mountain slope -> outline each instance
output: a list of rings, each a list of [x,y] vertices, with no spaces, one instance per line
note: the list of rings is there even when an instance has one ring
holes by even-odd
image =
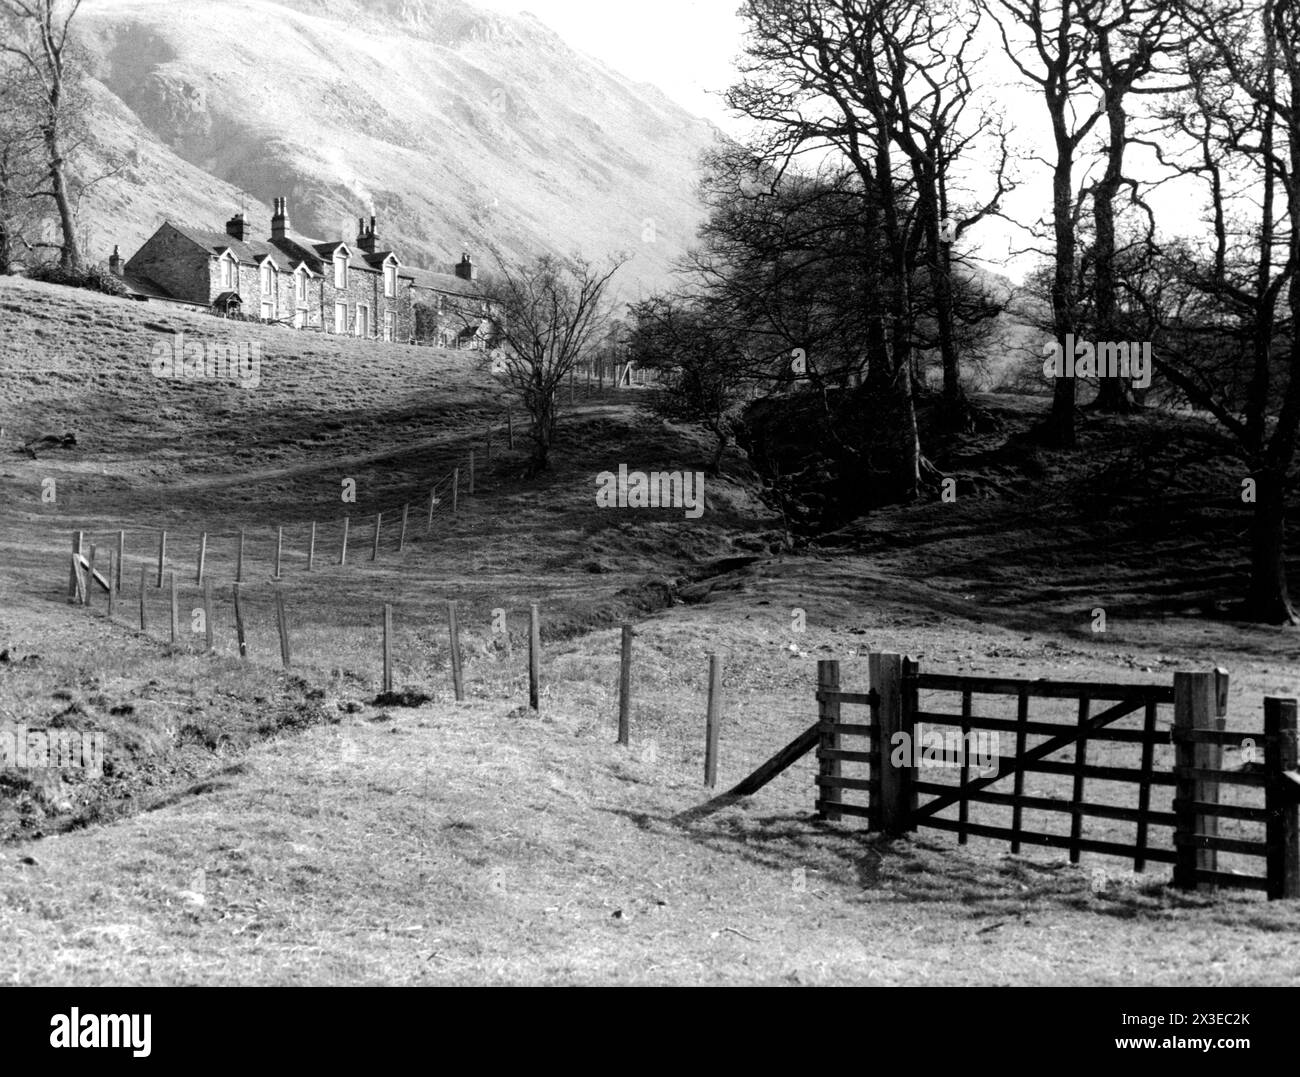
[[[664,281],[668,265],[688,244],[702,212],[694,189],[698,155],[713,139],[713,130],[646,84],[636,84],[572,49],[534,18],[483,13],[459,0],[389,0],[363,5],[346,0],[235,0],[179,5],[166,0],[90,0],[77,18],[90,61],[95,156],[125,161],[123,171],[91,189],[84,212],[93,257],[102,258],[114,242],[127,254],[168,217],[217,228],[239,207],[242,193],[256,233],[268,231],[271,199],[285,194],[295,228],[310,235],[353,237],[357,217],[377,214],[380,237],[410,264],[443,268],[465,248],[484,256],[493,245],[508,254],[577,249],[596,257],[618,250],[633,256],[622,277],[625,297]]]

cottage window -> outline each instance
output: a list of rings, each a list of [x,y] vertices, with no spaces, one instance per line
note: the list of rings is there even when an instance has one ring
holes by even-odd
[[[386,297],[392,298],[396,296],[397,290],[397,270],[396,266],[391,264],[384,267],[384,293]]]
[[[234,260],[227,258],[222,260],[222,287],[228,289],[236,289],[236,266]]]
[[[306,272],[300,270],[296,277],[296,295],[297,303],[305,306],[307,298],[307,276]]]
[[[346,289],[348,286],[348,264],[346,256],[339,254],[335,256],[334,265],[334,285],[336,289]]]
[[[272,295],[272,269],[269,263],[264,263],[261,269],[261,291],[263,295]]]

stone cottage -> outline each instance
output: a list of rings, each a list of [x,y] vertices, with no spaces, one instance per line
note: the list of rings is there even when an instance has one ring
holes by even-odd
[[[109,269],[121,278],[129,296],[138,300],[169,302],[225,314],[240,313],[292,328],[391,341],[482,348],[491,344],[493,308],[483,295],[477,269],[466,252],[450,274],[404,266],[394,251],[383,247],[376,233],[376,217],[360,218],[355,242],[311,240],[291,231],[285,198],[275,199],[269,239],[253,239],[242,211],[226,222],[224,233],[166,221],[125,264],[115,247]]]

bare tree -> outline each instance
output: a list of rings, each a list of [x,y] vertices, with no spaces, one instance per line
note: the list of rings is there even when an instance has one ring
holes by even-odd
[[[870,230],[882,238],[881,255],[873,269],[881,317],[868,342],[869,353],[887,359],[871,372],[877,387],[889,388],[894,402],[888,409],[896,440],[893,482],[902,501],[918,496],[922,467],[913,382],[914,320],[913,285],[916,268],[927,267],[936,298],[946,394],[960,396],[958,361],[952,330],[946,246],[940,242],[941,219],[953,210],[947,203],[949,168],[973,140],[984,136],[992,124],[984,115],[973,124],[961,119],[973,89],[965,61],[978,12],[972,7],[925,0],[748,0],[740,11],[750,27],[741,68],[744,78],[726,94],[730,108],[760,123],[762,133],[755,145],[778,178],[803,156],[836,153],[873,195],[878,219]],[[994,195],[981,207],[956,216],[957,234],[993,211],[1007,187],[999,169]]]
[[[40,191],[54,201],[60,228],[60,265],[64,270],[79,271],[83,262],[78,241],[74,207],[67,176],[67,134],[72,112],[69,100],[72,48],[70,26],[82,0],[0,0],[0,51],[17,59],[40,102],[40,129],[45,152],[45,175],[47,186]]]
[[[1104,171],[1092,191],[1094,237],[1091,251],[1093,318],[1097,338],[1109,341],[1117,339],[1116,206],[1122,188],[1129,187],[1131,203],[1140,207],[1148,219],[1148,236],[1154,231],[1154,219],[1141,197],[1138,183],[1124,174],[1124,157],[1132,139],[1129,132],[1129,97],[1136,94],[1166,94],[1183,87],[1151,76],[1164,75],[1159,61],[1177,48],[1180,23],[1175,9],[1167,4],[1138,0],[1112,0],[1098,8],[1082,10],[1080,16],[1096,39],[1096,57],[1084,68],[1099,90],[1107,123],[1104,151]],[[1099,371],[1098,394],[1093,406],[1104,411],[1130,411],[1134,405],[1131,391],[1123,376],[1108,376]]]
[[[627,257],[614,255],[605,266],[596,267],[579,255],[567,259],[547,254],[528,261],[509,261],[496,254],[499,269],[493,281],[485,286],[484,297],[496,311],[499,347],[489,353],[493,371],[519,399],[532,420],[530,474],[547,469],[557,423],[556,395],[564,380],[598,340],[608,318],[607,287]]]
[[[1096,52],[1095,36],[1087,25],[1100,0],[981,0],[998,22],[1005,53],[1024,77],[1038,87],[1048,110],[1053,136],[1052,189],[1053,276],[1051,298],[1054,331],[1062,356],[1077,324],[1077,231],[1082,202],[1076,190],[1075,171],[1079,148],[1105,112],[1088,91],[1088,64]],[[1076,379],[1062,371],[1055,380],[1052,410],[1046,429],[1048,443],[1060,448],[1074,447],[1076,439],[1075,421]]]
[[[39,223],[37,192],[43,175],[43,142],[35,100],[22,70],[11,56],[0,55],[0,101],[5,102],[0,114],[0,274],[11,274],[32,246],[31,237]]]
[[[706,304],[674,297],[654,296],[631,307],[634,324],[629,341],[629,356],[634,363],[660,370],[660,388],[652,407],[659,415],[672,420],[698,423],[715,436],[715,450],[709,469],[716,474],[734,434],[737,412],[746,395],[748,358],[742,353],[736,336]]]
[[[1193,89],[1166,114],[1169,134],[1190,140],[1195,152],[1173,164],[1207,184],[1212,238],[1184,262],[1183,274],[1199,298],[1176,324],[1184,332],[1153,355],[1155,365],[1190,401],[1212,413],[1231,436],[1250,472],[1246,486],[1253,499],[1249,582],[1245,605],[1249,617],[1271,623],[1300,624],[1288,587],[1285,554],[1286,489],[1300,434],[1300,45],[1300,9],[1294,1],[1180,0],[1181,13],[1193,31],[1185,58]]]

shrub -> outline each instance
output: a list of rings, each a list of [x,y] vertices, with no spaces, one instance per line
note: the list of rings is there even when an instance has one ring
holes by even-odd
[[[32,279],[72,287],[79,287],[111,295],[120,296],[125,295],[125,288],[121,280],[114,275],[104,265],[96,265],[80,270],[66,270],[57,263],[36,264],[28,268],[27,276]]]

